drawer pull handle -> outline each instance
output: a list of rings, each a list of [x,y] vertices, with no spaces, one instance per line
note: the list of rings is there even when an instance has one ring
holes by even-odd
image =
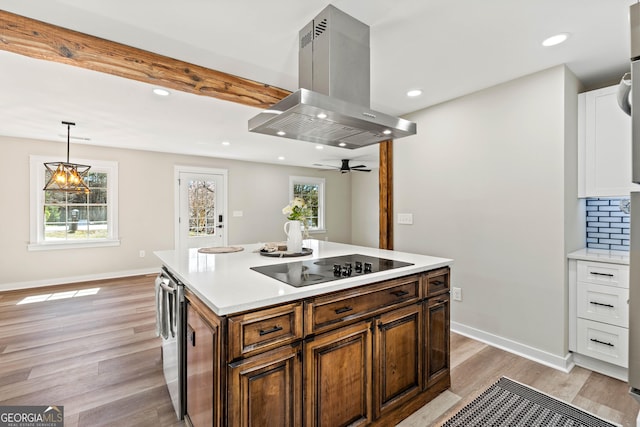
[[[406,295],[410,293],[407,291],[401,290],[397,290],[390,293],[397,297],[401,297]]]
[[[338,309],[335,310],[335,314],[340,314],[354,310],[353,309],[353,308],[349,306],[345,306],[345,307]]]
[[[276,325],[273,328],[265,330],[259,330],[259,335],[262,336],[272,333],[280,331],[284,328],[281,326]]]
[[[603,273],[595,272],[590,272],[591,275],[603,276],[608,277],[614,277],[614,274]]]
[[[591,338],[590,341],[601,344],[612,347],[614,347],[614,344],[608,342],[604,342],[594,338]]]
[[[443,281],[434,281],[430,283],[433,285],[436,286],[442,286],[446,283]]]
[[[602,303],[597,302],[593,301],[589,301],[591,302],[589,303],[597,306],[601,306],[605,307],[614,308],[614,305]]]

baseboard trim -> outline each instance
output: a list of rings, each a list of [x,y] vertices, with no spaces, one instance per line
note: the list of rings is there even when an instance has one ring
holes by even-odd
[[[566,373],[570,372],[574,366],[572,354],[570,353],[563,357],[552,354],[521,343],[480,330],[457,322],[451,321],[451,331],[487,344],[555,369],[559,370]]]
[[[102,273],[86,275],[65,277],[53,279],[46,279],[31,281],[8,283],[4,283],[0,284],[0,292],[57,285],[82,282],[117,278],[131,276],[143,275],[157,273],[160,271],[160,267],[154,267],[141,269]]]
[[[572,353],[573,360],[576,365],[620,380],[624,382],[628,382],[628,369],[581,354],[577,353]]]

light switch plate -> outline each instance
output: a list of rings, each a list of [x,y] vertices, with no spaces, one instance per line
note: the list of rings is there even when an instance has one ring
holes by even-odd
[[[232,212],[233,217],[243,217],[243,211],[242,211],[237,210]]]
[[[413,215],[410,213],[399,213],[397,217],[397,223],[399,224],[412,225],[413,223]]]

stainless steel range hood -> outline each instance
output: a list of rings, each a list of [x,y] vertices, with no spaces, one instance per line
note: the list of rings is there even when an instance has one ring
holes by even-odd
[[[416,123],[369,109],[370,101],[370,72],[369,27],[331,5],[329,5],[311,22],[299,32],[299,85],[300,89],[261,113],[249,120],[249,131],[328,145],[354,149],[392,139],[416,134]]]

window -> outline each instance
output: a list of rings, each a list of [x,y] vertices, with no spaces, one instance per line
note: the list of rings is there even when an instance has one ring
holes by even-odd
[[[89,194],[43,190],[44,185],[48,181],[50,172],[44,168],[43,163],[52,159],[39,156],[30,156],[31,178],[31,232],[29,250],[72,248],[92,246],[119,246],[117,224],[117,162],[73,159],[78,162],[92,166],[84,181],[91,190]]]
[[[291,176],[289,182],[289,197],[291,201],[295,197],[300,197],[305,200],[306,204],[311,210],[312,214],[308,221],[309,231],[324,231],[325,226],[324,221],[324,192],[325,178]]]

